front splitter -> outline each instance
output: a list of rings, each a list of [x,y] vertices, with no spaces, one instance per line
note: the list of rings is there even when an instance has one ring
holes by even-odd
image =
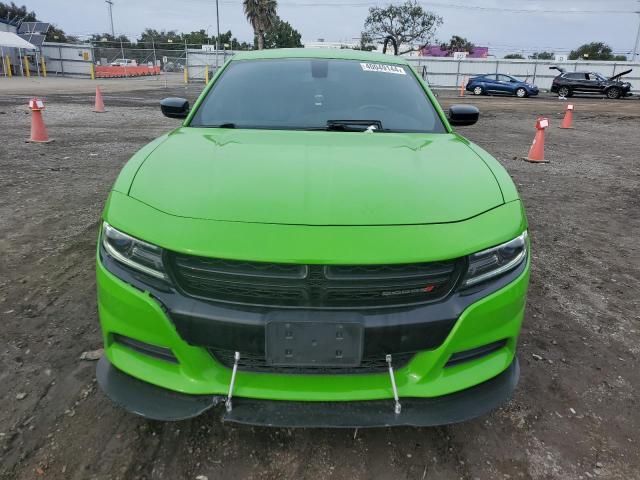
[[[486,414],[508,400],[517,384],[519,376],[519,364],[516,357],[511,365],[499,375],[479,385],[451,394],[433,398],[400,398],[401,413],[395,414],[393,399],[386,400],[330,402],[300,402],[265,400],[234,397],[232,411],[227,411],[222,407],[222,421],[251,425],[282,427],[355,428],[401,426],[435,426],[463,422]],[[188,395],[161,388],[134,378],[115,368],[104,356],[97,364],[97,379],[101,388],[114,402],[130,412],[150,419],[166,421],[183,420],[197,416],[210,409],[224,403],[225,397],[216,395]]]

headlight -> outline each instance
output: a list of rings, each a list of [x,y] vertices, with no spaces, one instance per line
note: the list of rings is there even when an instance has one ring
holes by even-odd
[[[468,287],[489,279],[503,274],[514,269],[526,259],[527,255],[527,241],[528,235],[526,230],[521,235],[510,241],[495,247],[473,254],[469,256],[469,266],[462,285],[464,287]]]
[[[117,261],[132,268],[157,278],[166,279],[167,277],[163,266],[162,257],[162,249],[156,246],[137,239],[117,230],[105,222],[103,222],[102,235],[102,244],[108,254]]]

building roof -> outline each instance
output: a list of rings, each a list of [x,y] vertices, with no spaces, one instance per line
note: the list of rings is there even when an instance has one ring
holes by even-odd
[[[37,47],[25,40],[20,37],[15,33],[0,31],[0,46],[6,48],[16,48],[33,50],[37,50]]]
[[[451,56],[447,51],[436,45],[428,45],[421,50],[421,56],[444,57]],[[468,55],[468,58],[487,58],[489,50],[489,47],[474,47],[473,51]]]
[[[342,59],[389,63],[394,64],[407,64],[407,62],[403,57],[376,53],[372,53],[359,50],[348,49],[322,48],[292,48],[290,49],[275,49],[255,50],[239,53],[233,57],[233,60],[267,59],[288,58],[313,58],[336,59]]]

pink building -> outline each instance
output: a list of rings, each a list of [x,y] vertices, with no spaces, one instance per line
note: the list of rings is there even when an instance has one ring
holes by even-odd
[[[422,56],[441,57],[445,57],[450,56],[446,50],[444,50],[439,46],[434,45],[430,45],[421,49],[420,54]],[[473,50],[468,56],[468,58],[488,58],[489,48],[487,47],[479,47],[475,46]]]

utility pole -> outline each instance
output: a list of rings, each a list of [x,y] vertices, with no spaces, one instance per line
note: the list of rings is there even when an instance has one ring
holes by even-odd
[[[220,1],[216,0],[216,14],[217,32],[217,36],[215,44],[216,52],[216,70],[217,72],[218,64],[218,51],[219,45],[218,45],[220,38],[220,33],[219,12],[219,2]]]
[[[638,25],[638,29],[634,45],[633,55],[632,57],[632,61],[635,62],[638,54],[640,38],[640,11],[637,11],[638,17],[639,22]]]
[[[111,0],[105,0],[105,1],[108,5],[110,19],[111,35],[115,38],[114,26],[113,21],[113,15],[112,11],[113,1]]]

